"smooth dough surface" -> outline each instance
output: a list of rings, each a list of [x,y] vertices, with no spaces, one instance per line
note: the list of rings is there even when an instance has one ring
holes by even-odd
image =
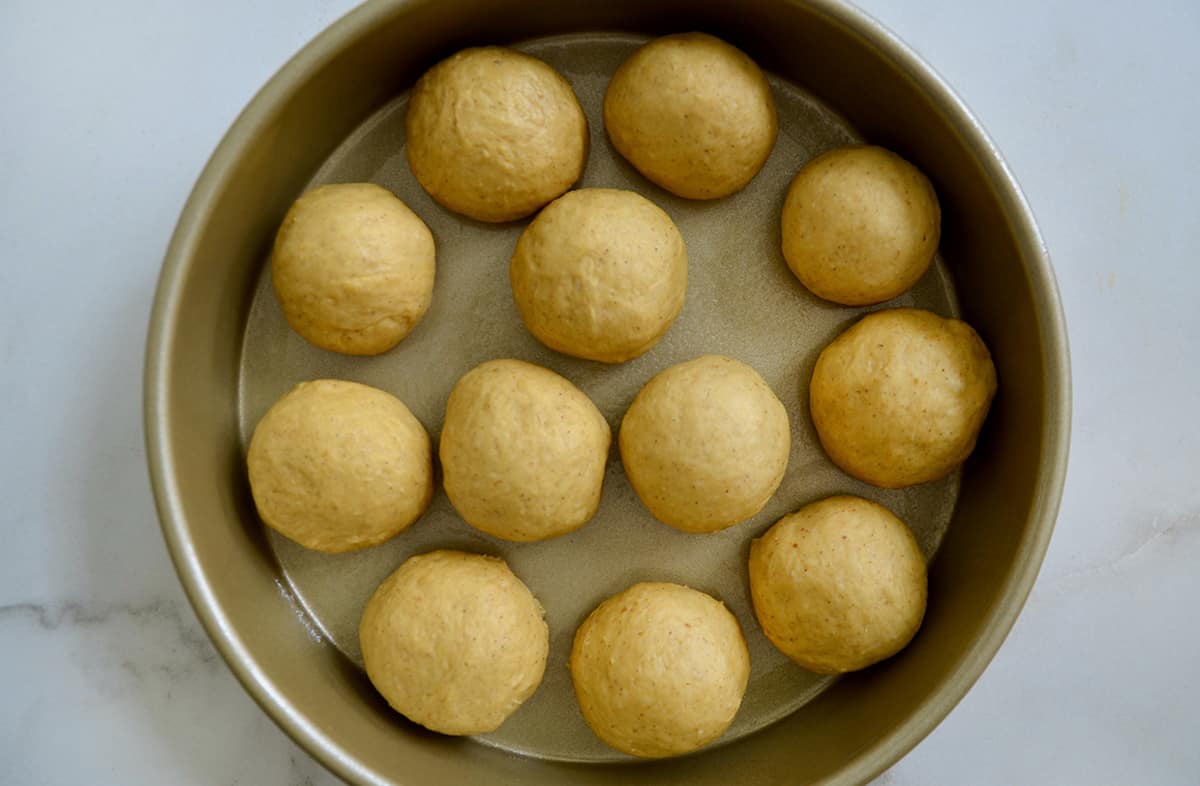
[[[358,631],[365,667],[371,682],[394,709],[426,728],[452,736],[493,732],[536,690],[543,677],[550,644],[541,604],[499,558],[446,550],[410,557],[378,587],[366,606]]]
[[[779,486],[787,466],[790,449],[790,427],[785,407],[753,368],[729,357],[709,355],[672,366],[655,376],[640,390],[621,423],[619,435],[620,454],[629,480],[645,506],[660,521],[687,532],[712,532],[738,523],[760,511]]]
[[[584,189],[569,192],[546,207],[520,236],[509,267],[514,298],[527,329],[544,344],[568,355],[617,364],[641,355],[658,342],[683,307],[687,284],[687,256],[683,238],[669,216],[652,202],[631,191],[608,189]]]
[[[502,222],[525,217],[566,191],[583,173],[588,151],[588,123],[568,80],[541,60],[500,46],[464,49],[433,67],[419,80],[412,92],[406,114],[407,157],[414,176],[432,197],[448,209],[481,221]]]
[[[676,195],[693,199],[716,199],[742,189],[762,167],[774,146],[778,130],[775,102],[764,74],[747,55],[722,40],[700,32],[659,37],[643,46],[618,68],[605,92],[604,113],[606,129],[615,149],[648,179]]]
[[[888,150],[871,146],[852,146],[832,150],[810,161],[798,172],[789,189],[782,213],[782,250],[789,267],[807,288],[822,298],[845,305],[869,305],[894,298],[913,286],[929,267],[940,240],[940,207],[931,183],[916,167]]]
[[[641,582],[601,603],[577,630],[569,663],[578,702],[586,722],[607,745],[631,755],[650,758],[679,755],[703,747],[718,738],[729,727],[741,704],[750,672],[750,658],[743,634],[733,614],[719,601],[706,594],[678,584]]]
[[[265,524],[307,548],[334,553],[369,547],[385,541],[410,526],[426,509],[433,495],[431,442],[423,426],[400,400],[383,391],[359,383],[337,380],[319,380],[300,384],[274,404],[254,429],[247,458],[250,484],[255,504]]]
[[[277,234],[272,255],[272,282],[278,299],[289,325],[306,340],[320,348],[353,355],[375,355],[392,348],[413,330],[430,306],[435,278],[435,246],[433,236],[421,219],[390,191],[370,183],[323,185],[304,194],[290,207]]]
[[[848,329],[822,351],[815,366],[810,385],[810,409],[821,444],[835,464],[854,477],[884,488],[898,488],[938,479],[955,470],[972,452],[997,386],[996,372],[985,344],[968,324],[918,309],[891,309],[870,314]]]
[[[569,381],[548,369],[518,360],[504,359],[485,362],[460,378],[450,394],[439,444],[445,491],[461,517],[477,529],[500,538],[516,541],[541,540],[571,532],[589,521],[598,508],[612,431],[592,401]]]
[[[767,638],[782,652],[803,667],[826,675],[859,670],[895,654],[910,642],[923,620],[927,594],[926,565],[912,532],[902,521],[878,504],[853,496],[837,496],[813,503],[779,520],[762,538],[752,541],[749,562],[750,591],[756,615]]]

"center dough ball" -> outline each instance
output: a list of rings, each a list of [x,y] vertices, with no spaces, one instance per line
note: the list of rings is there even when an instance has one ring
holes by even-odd
[[[751,542],[749,573],[751,594],[757,618],[767,638],[788,657],[807,669],[828,675],[861,669],[895,654],[909,642],[921,624],[926,604],[927,586],[925,561],[912,533],[905,524],[880,505],[858,497],[838,496],[813,503],[780,520],[760,539]]]
[[[437,551],[409,558],[380,585],[367,604],[358,631],[365,668],[372,683],[394,709],[430,730],[453,735],[479,734],[494,731],[536,690],[543,676],[548,653],[548,631],[539,602],[501,559],[454,551]]]
[[[514,298],[527,329],[548,347],[573,356],[610,363],[620,363],[643,354],[659,340],[682,309],[687,285],[687,256],[682,236],[667,214],[651,202],[634,192],[608,189],[583,189],[569,192],[546,207],[520,236],[509,269]]]
[[[871,313],[843,333],[821,352],[813,372],[810,387],[810,407],[814,425],[825,451],[836,465],[852,476],[881,487],[898,488],[938,479],[957,469],[973,449],[997,386],[995,369],[986,346],[970,325],[918,309],[893,309]]]
[[[437,64],[419,80],[412,93],[406,115],[407,156],[415,178],[432,197],[448,209],[482,221],[503,222],[525,217],[566,191],[582,175],[588,151],[588,124],[570,84],[552,67],[534,57],[501,47],[468,48]]]
[[[894,298],[913,286],[929,267],[940,239],[940,206],[931,184],[919,170],[892,152],[879,147],[855,146],[832,150],[807,163],[795,177],[789,189],[782,212],[782,250],[789,267],[807,288],[822,298],[845,305],[869,305]]]
[[[640,391],[624,417],[619,434],[620,452],[627,476],[644,505],[661,521],[686,532],[703,533],[723,529],[756,514],[776,491],[784,475],[790,451],[790,428],[786,410],[765,381],[749,366],[731,358],[709,355],[670,367],[652,378]]]
[[[376,545],[406,529],[424,512],[433,495],[431,442],[424,428],[403,403],[386,392],[358,383],[336,380],[319,380],[300,384],[274,404],[253,431],[247,459],[252,496],[262,519],[270,527],[307,548],[334,553]]]
[[[740,706],[750,674],[750,658],[743,634],[733,614],[714,598],[690,588],[670,583],[640,583],[606,600],[591,613],[577,631],[570,658],[570,668],[579,705],[586,722],[603,741],[615,749],[639,757],[666,757],[687,753],[713,742],[729,727]]]
[[[544,540],[575,530],[592,518],[598,508],[611,436],[610,426],[589,398],[566,379],[545,368],[517,360],[489,360],[461,377],[450,394],[440,441],[440,453],[445,491],[456,510],[472,526],[496,537],[516,541]]]
[[[271,259],[273,287],[289,325],[306,340],[322,349],[356,355],[375,355],[392,348],[414,328],[430,306],[435,276],[435,244],[429,229],[404,203],[386,189],[370,183],[330,184],[305,193],[290,207],[277,234]]]
[[[676,195],[693,199],[716,199],[733,193],[744,187],[762,167],[774,146],[778,129],[776,108],[769,84],[758,66],[743,52],[713,36],[698,32],[660,37],[643,46],[618,68],[607,89],[604,102],[604,121],[613,146],[645,177]]]

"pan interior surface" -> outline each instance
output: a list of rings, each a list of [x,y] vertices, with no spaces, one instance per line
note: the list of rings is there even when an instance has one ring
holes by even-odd
[[[391,101],[354,130],[317,171],[309,186],[371,180],[393,191],[431,226],[439,252],[433,305],[419,326],[394,350],[373,358],[342,356],[314,348],[288,328],[271,286],[269,263],[264,259],[246,326],[240,376],[242,448],[269,405],[299,382],[324,377],[356,380],[387,390],[405,402],[437,440],[448,394],[459,376],[488,359],[513,357],[546,366],[573,381],[596,402],[616,434],[623,413],[643,383],[667,366],[706,354],[727,354],[755,367],[787,408],[794,436],[788,472],[768,506],[749,521],[712,535],[685,534],[655,521],[637,499],[622,469],[613,441],[600,511],[581,531],[540,543],[511,543],[482,534],[460,520],[440,487],[429,510],[416,525],[380,547],[335,556],[309,551],[272,532],[267,538],[293,594],[325,637],[351,662],[362,665],[356,631],[363,607],[376,586],[407,557],[442,547],[502,556],[542,602],[553,639],[545,679],[538,691],[497,731],[479,739],[514,752],[559,760],[596,761],[629,758],[606,747],[587,728],[577,708],[566,663],[575,629],[601,600],[639,581],[668,581],[690,585],[722,600],[737,615],[751,650],[752,673],[744,705],[723,740],[737,739],[787,715],[824,689],[832,681],[793,665],[762,636],[748,597],[747,562],[749,542],[786,513],[833,493],[852,493],[884,503],[914,529],[927,557],[932,556],[949,522],[958,489],[958,476],[904,490],[882,490],[850,478],[829,464],[810,425],[806,391],[818,351],[867,310],[837,306],[813,296],[795,279],[782,258],[778,236],[783,194],[801,164],[827,149],[862,139],[844,119],[808,93],[777,76],[771,80],[780,116],[781,136],[768,162],[746,189],[726,199],[702,203],[675,197],[649,183],[616,154],[603,131],[602,102],[610,74],[647,38],[620,34],[579,34],[538,39],[517,47],[552,64],[570,80],[589,119],[591,150],[581,187],[621,188],[640,192],[670,213],[686,240],[689,258],[689,287],[683,312],[661,343],[637,360],[614,366],[570,358],[543,347],[522,326],[508,282],[508,260],[525,222],[490,225],[464,219],[439,206],[419,187],[406,163],[404,124],[407,92]],[[913,306],[957,316],[951,282],[940,259],[912,291],[880,307]]]

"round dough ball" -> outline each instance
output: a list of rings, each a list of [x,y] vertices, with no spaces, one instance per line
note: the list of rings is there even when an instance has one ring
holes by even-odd
[[[660,37],[644,45],[619,67],[606,90],[603,120],[615,149],[648,179],[676,195],[693,199],[717,199],[741,190],[763,166],[775,143],[778,127],[775,103],[765,75],[747,55],[721,40],[701,32]]]
[[[756,615],[767,638],[788,657],[805,668],[823,674],[836,674],[861,669],[891,656],[908,644],[921,624],[926,606],[927,586],[925,562],[913,534],[906,525],[881,505],[857,497],[837,496],[817,502],[781,519],[760,539],[752,541],[749,562],[750,589]]]
[[[810,291],[824,299],[847,305],[868,305],[892,299],[912,287],[929,267],[940,240],[940,207],[931,183],[918,169],[894,153],[878,147],[858,146],[834,149],[810,161],[798,172],[789,189],[782,213],[782,252],[791,270]]]
[[[569,192],[546,207],[520,236],[509,267],[512,289],[520,314],[528,330],[548,347],[573,356],[609,363],[620,363],[643,354],[661,339],[683,307],[687,284],[687,256],[683,239],[669,215],[635,192],[609,189],[583,189]]]
[[[418,82],[412,92],[406,115],[407,157],[414,176],[431,197],[450,210],[481,221],[502,222],[525,217],[566,191],[583,173],[588,151],[588,123],[569,82],[549,65],[533,57],[500,46],[465,49],[434,66]]]
[[[815,366],[810,385],[810,409],[820,441],[832,461],[845,472],[861,480],[886,488],[899,488],[938,479],[955,470],[973,450],[997,386],[996,373],[987,348],[972,328],[963,322],[915,309],[893,309],[870,314],[848,329],[822,351]]]
[[[624,753],[647,758],[673,756],[693,751],[714,741],[729,727],[741,704],[750,672],[749,652],[738,622],[720,601],[694,589],[672,583],[639,583],[601,603],[587,618],[576,633],[570,659],[570,668],[579,705],[586,722],[605,743]]]
[[[305,193],[289,209],[276,236],[271,261],[274,290],[290,327],[309,342],[323,349],[354,355],[374,355],[389,350],[411,332],[430,306],[435,276],[435,248],[433,236],[421,219],[390,191],[370,183],[325,185]]]
[[[536,690],[543,677],[549,645],[548,629],[539,602],[502,560],[493,557],[443,550],[410,557],[379,586],[367,604],[358,631],[365,668],[373,685],[395,710],[430,730],[453,735],[479,734],[494,731]]]
[[[428,507],[433,494],[431,442],[424,428],[401,401],[386,392],[350,381],[319,380],[300,384],[274,404],[254,429],[247,458],[251,491],[260,516],[274,530],[308,548],[332,554],[373,546],[389,539],[414,523]]]
[[[623,419],[619,434],[620,452],[627,476],[642,502],[657,519],[685,532],[704,533],[720,530],[740,522],[760,511],[782,482],[790,451],[790,427],[786,410],[765,381],[748,365],[727,357],[708,355],[673,366],[656,375],[641,389]]]
[[[537,541],[571,532],[590,520],[598,509],[612,430],[590,399],[566,379],[545,368],[517,360],[505,359],[485,362],[462,377],[450,393],[440,443],[443,483],[450,501],[465,521],[483,532],[511,541]]]

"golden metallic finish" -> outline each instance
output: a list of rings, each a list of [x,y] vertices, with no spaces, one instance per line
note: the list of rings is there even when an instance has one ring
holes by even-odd
[[[727,784],[759,776],[763,783],[860,784],[895,762],[943,718],[982,672],[1012,625],[1038,572],[1054,524],[1067,463],[1070,397],[1066,330],[1046,248],[1011,173],[976,120],[932,70],[872,19],[840,2],[677,0],[377,0],[354,10],[298,53],[257,95],[225,137],[195,186],[168,250],[151,321],[146,360],[145,425],[151,477],[168,547],[198,615],[235,674],[279,725],[338,775],[355,784]],[[601,513],[579,532],[544,543],[501,545],[456,525],[440,490],[427,516],[390,543],[352,556],[310,555],[268,536],[255,514],[245,474],[243,439],[273,398],[302,377],[339,376],[380,386],[400,396],[435,435],[446,394],[457,375],[501,349],[564,374],[591,395],[614,426],[638,386],[663,367],[707,351],[735,355],[761,372],[790,410],[795,446],[781,490],[758,518],[703,540],[641,519],[616,460],[611,458]],[[646,36],[691,29],[713,32],[744,50],[769,73],[780,107],[780,137],[771,159],[745,191],[723,202],[686,203],[649,186],[614,158],[587,98],[593,148],[583,186],[634,187],[665,208],[689,242],[689,299],[667,337],[645,356],[615,369],[556,355],[522,333],[504,271],[521,225],[468,226],[456,241],[453,218],[422,195],[404,164],[399,138],[380,134],[403,126],[402,95],[425,69],[461,46],[510,43],[550,59],[598,92],[619,60]],[[931,177],[944,210],[941,258],[912,294],[891,303],[959,314],[979,331],[993,354],[1001,386],[978,446],[960,477],[909,492],[872,491],[838,473],[821,457],[798,390],[822,346],[861,313],[807,296],[783,263],[775,232],[787,182],[806,158],[837,143],[861,138],[896,150]],[[371,588],[412,551],[437,546],[502,554],[545,604],[553,638],[546,682],[500,731],[479,741],[444,738],[405,722],[378,697],[359,668],[351,631]],[[680,759],[615,767],[586,763],[611,758],[571,713],[565,658],[575,626],[599,599],[639,580],[682,581],[717,595],[740,617],[755,669],[745,703],[724,743]],[[929,612],[913,644],[891,660],[823,687],[794,669],[767,670],[771,652],[747,612],[745,549],[780,515],[837,490],[880,500],[912,524],[931,562]],[[429,314],[395,351],[372,359],[339,357],[310,348],[286,329],[263,274],[274,231],[288,206],[307,186],[333,179],[374,179],[396,189],[438,237],[439,277]],[[730,274],[755,284],[723,285]]]

